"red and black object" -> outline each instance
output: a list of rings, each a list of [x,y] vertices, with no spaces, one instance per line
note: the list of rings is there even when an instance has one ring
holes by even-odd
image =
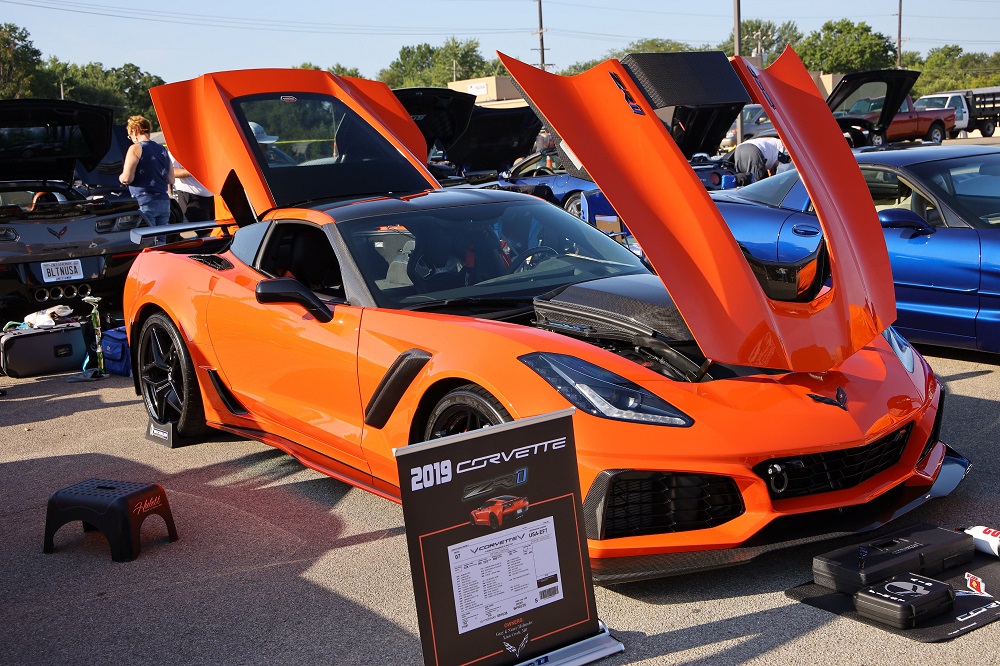
[[[936,575],[949,568],[971,562],[975,551],[972,537],[964,533],[924,524],[918,524],[906,529],[891,533],[877,540],[838,549],[813,557],[813,574],[815,584],[847,594],[853,594],[862,588],[902,574]]]
[[[910,629],[930,618],[945,614],[953,609],[956,594],[953,586],[949,583],[910,573],[905,573],[862,589],[855,593],[854,600],[855,608],[860,616],[900,629]]]

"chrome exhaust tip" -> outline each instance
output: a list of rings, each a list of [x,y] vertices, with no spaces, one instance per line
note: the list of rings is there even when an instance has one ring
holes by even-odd
[[[52,300],[62,300],[64,293],[62,287],[57,286],[49,289],[49,295]]]
[[[73,285],[67,285],[63,291],[65,298],[70,299],[77,297],[77,287]]]
[[[92,290],[89,284],[83,284],[76,288],[76,292],[78,296],[82,298],[90,295]]]
[[[46,302],[49,298],[49,292],[46,288],[42,288],[37,290],[34,294],[34,299],[38,302]]]

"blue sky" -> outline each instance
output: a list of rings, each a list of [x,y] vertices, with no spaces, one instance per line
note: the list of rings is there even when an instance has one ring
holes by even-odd
[[[449,36],[478,39],[484,56],[492,57],[497,49],[531,63],[538,63],[538,0],[299,0],[287,2],[173,0],[130,7],[122,0],[69,1],[57,0],[0,0],[0,22],[12,22],[28,30],[34,44],[44,55],[75,63],[100,62],[107,68],[130,62],[169,81],[191,78],[210,71],[266,67],[291,67],[308,61],[323,67],[338,63],[359,69],[370,78],[396,58],[401,46],[428,43],[437,47]],[[594,58],[641,38],[658,37],[698,44],[723,42],[733,28],[734,0],[660,0],[542,0],[547,62],[558,68]],[[1000,52],[1000,0],[903,0],[903,49],[926,53],[931,47],[960,43],[966,51]],[[838,0],[822,3],[763,0],[741,0],[741,16],[782,22],[792,19],[806,35],[828,20],[844,18],[869,23],[874,29],[896,40],[899,0]]]

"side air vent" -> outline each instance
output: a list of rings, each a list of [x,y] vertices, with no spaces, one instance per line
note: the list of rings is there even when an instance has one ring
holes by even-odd
[[[216,270],[228,270],[233,268],[233,264],[224,258],[217,255],[210,255],[191,255],[191,259],[208,266]]]

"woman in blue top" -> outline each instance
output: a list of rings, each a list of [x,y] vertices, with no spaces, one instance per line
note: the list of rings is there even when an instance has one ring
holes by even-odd
[[[124,160],[124,168],[119,181],[124,185],[128,185],[131,195],[138,201],[140,210],[146,217],[152,226],[164,225],[168,223],[170,214],[170,199],[174,178],[174,170],[166,149],[150,139],[151,127],[150,121],[142,116],[131,116],[128,121],[126,128],[133,145],[129,147]]]

